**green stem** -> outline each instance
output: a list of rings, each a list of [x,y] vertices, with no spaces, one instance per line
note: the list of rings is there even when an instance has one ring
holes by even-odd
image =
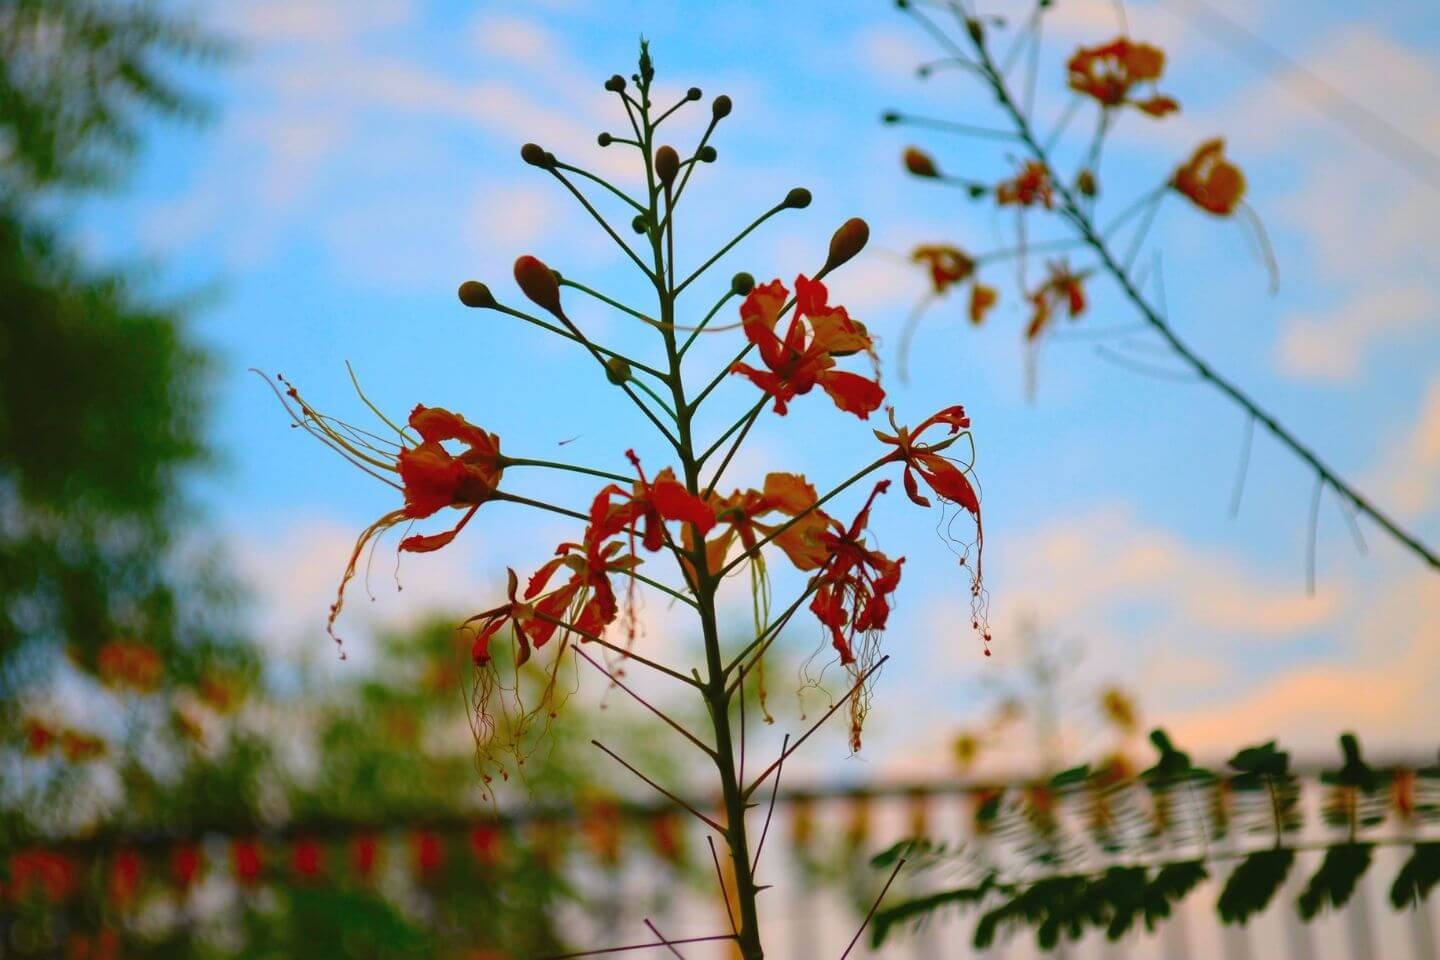
[[[679,348],[678,353],[682,358],[699,335],[723,306],[735,295],[733,290],[727,290],[700,322],[690,333],[683,345]]]

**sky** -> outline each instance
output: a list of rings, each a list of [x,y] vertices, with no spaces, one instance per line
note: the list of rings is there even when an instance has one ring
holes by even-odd
[[[1432,755],[1440,712],[1440,577],[1362,520],[1363,552],[1335,498],[1324,498],[1317,531],[1315,594],[1305,590],[1312,475],[1277,445],[1257,434],[1238,518],[1229,509],[1246,421],[1208,386],[1180,382],[1114,290],[1095,284],[1090,311],[1039,351],[1034,396],[1028,396],[1014,264],[986,270],[1002,301],[982,329],[969,328],[959,296],[934,304],[916,331],[907,383],[895,371],[899,333],[928,283],[904,255],[920,242],[952,242],[977,252],[1013,245],[1014,218],[903,173],[898,156],[913,142],[955,174],[993,182],[1011,169],[1010,145],[879,123],[889,108],[981,124],[996,122],[982,91],[959,70],[917,79],[914,66],[940,54],[923,31],[885,2],[464,4],[410,0],[259,0],[192,6],[197,18],[238,41],[238,57],[192,78],[215,112],[204,129],[158,129],[126,190],[77,212],[98,259],[153,265],[157,287],[201,299],[194,330],[222,362],[211,429],[221,462],[192,488],[254,594],[248,617],[275,661],[343,671],[323,630],[326,610],[358,530],[394,507],[392,493],[291,428],[255,369],[287,375],[317,407],[357,422],[369,415],[349,384],[347,361],[376,405],[398,418],[417,402],[451,408],[500,435],[506,452],[622,471],[632,445],[654,471],[665,449],[583,353],[495,313],[465,310],[454,297],[460,280],[481,279],[514,304],[511,261],[525,252],[622,299],[644,303],[629,262],[556,184],[518,158],[525,141],[633,187],[635,157],[593,139],[626,123],[603,80],[632,71],[639,35],[651,40],[662,104],[699,85],[706,100],[674,115],[663,133],[683,150],[700,135],[712,95],[728,93],[736,108],[716,134],[719,162],[699,169],[676,222],[679,259],[699,263],[795,185],[811,189],[813,205],[775,218],[696,283],[681,320],[701,317],[737,270],[787,280],[818,267],[833,227],[857,214],[872,224],[871,247],[830,282],[831,293],[878,336],[889,398],[905,422],[962,402],[975,421],[995,655],[987,660],[968,628],[966,581],[929,514],[892,491],[876,509],[879,544],[907,558],[864,752],[851,759],[838,726],[807,755],[813,777],[945,774],[956,730],[979,724],[1025,662],[1025,623],[1063,660],[1062,709],[1067,731],[1091,729],[1093,691],[1114,682],[1136,693],[1142,716],[1211,761],[1246,743],[1275,736],[1304,756],[1326,756],[1338,731],[1354,728],[1379,753]],[[1440,214],[1440,10],[1428,3],[1211,2],[1302,67],[1257,63],[1211,28],[1189,0],[1129,4],[1129,32],[1169,52],[1163,87],[1183,108],[1163,121],[1128,115],[1105,147],[1101,218],[1163,180],[1199,141],[1223,134],[1279,264],[1276,293],[1244,221],[1212,219],[1170,196],[1142,252],[1178,332],[1424,541],[1440,544],[1440,299],[1432,228]],[[464,615],[499,602],[505,566],[527,573],[577,531],[564,519],[487,506],[452,548],[395,565],[384,548],[341,623],[359,669],[373,628],[440,605]],[[816,394],[761,420],[721,486],[757,483],[770,470],[803,471],[824,490],[876,455],[871,430]],[[1046,129],[1065,106],[1063,60],[1075,46],[1115,36],[1118,8],[1108,0],[1060,0],[1046,24],[1035,111]],[[1428,183],[1341,122],[1336,90],[1430,150]],[[654,334],[624,316],[575,300],[574,318],[596,339],[657,356]],[[693,660],[697,639],[657,596],[644,607],[649,652]],[[801,620],[788,633],[775,696],[788,698],[796,666],[823,643],[818,625]],[[718,433],[754,399],[737,377],[718,390],[700,428]],[[689,364],[702,383],[735,351],[740,333],[706,335]],[[583,507],[592,488],[513,469],[526,491]],[[728,593],[727,621],[739,636],[750,615],[740,588]],[[1012,745],[1007,763],[1034,757]]]

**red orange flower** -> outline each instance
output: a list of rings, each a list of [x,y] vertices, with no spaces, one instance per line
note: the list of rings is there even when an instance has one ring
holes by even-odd
[[[591,529],[587,537],[603,540],[628,530],[632,543],[639,532],[645,549],[655,552],[664,544],[666,520],[693,524],[703,536],[715,525],[714,511],[700,498],[678,481],[672,468],[666,467],[657,474],[653,483],[647,479],[634,450],[627,450],[626,455],[640,476],[629,492],[614,484],[604,487],[591,504]],[[619,497],[621,501],[612,505],[611,499]]]
[[[1054,203],[1054,191],[1048,167],[1036,161],[1026,161],[1014,178],[997,183],[995,190],[996,200],[999,205],[1015,205],[1027,207],[1039,204],[1048,209],[1052,208]]]
[[[1032,307],[1031,320],[1026,331],[1027,340],[1034,341],[1048,328],[1057,310],[1064,310],[1073,321],[1085,311],[1087,303],[1083,282],[1089,272],[1072,272],[1065,262],[1051,262],[1048,266],[1048,276],[1042,285],[1026,295]]]
[[[920,423],[913,431],[896,423],[893,409],[889,412],[893,434],[875,431],[877,438],[896,448],[889,459],[904,464],[903,485],[911,501],[922,507],[931,507],[930,500],[919,490],[919,481],[923,481],[929,489],[943,501],[957,505],[973,517],[976,525],[976,556],[971,577],[972,625],[986,643],[987,656],[989,636],[983,584],[983,555],[984,537],[979,498],[966,470],[942,453],[970,428],[970,420],[962,406],[956,405],[943,409]],[[945,436],[937,442],[921,442],[921,436],[933,427],[947,427]]]
[[[975,275],[975,260],[957,247],[946,245],[921,245],[911,252],[911,261],[928,265],[935,295],[944,295],[951,286],[973,279]],[[976,278],[971,285],[969,316],[972,323],[978,325],[997,301],[998,295],[995,289],[979,282]]]
[[[712,574],[721,569],[736,540],[754,560],[760,540],[773,536],[773,541],[799,571],[819,569],[827,555],[818,535],[827,528],[830,519],[815,506],[818,499],[815,489],[802,475],[776,472],[767,475],[761,490],[736,490],[728,496],[712,495],[711,504],[717,521],[727,528],[706,542],[708,566]],[[773,513],[785,518],[763,524],[760,519]]]
[[[827,629],[842,664],[849,665],[856,662],[856,638],[859,633],[873,634],[884,629],[890,610],[889,597],[898,586],[904,557],[892,561],[882,552],[868,548],[862,540],[874,499],[889,488],[889,480],[877,483],[866,503],[848,527],[832,519],[829,529],[818,536],[827,554],[826,563],[818,575],[820,581],[809,608]]]
[[[1156,93],[1146,99],[1135,99],[1131,93],[1139,84],[1154,84],[1164,70],[1165,54],[1159,48],[1120,37],[1106,44],[1077,50],[1068,61],[1068,83],[1071,89],[1095,99],[1106,109],[1115,108],[1128,104],[1152,116],[1161,117],[1180,109],[1174,98]]]
[[[327,621],[327,630],[334,638],[334,624],[343,607],[345,589],[354,576],[361,554],[375,539],[396,525],[430,517],[448,506],[466,511],[453,528],[437,534],[408,536],[401,541],[400,551],[429,552],[448,545],[470,520],[481,505],[495,496],[505,467],[497,436],[471,424],[462,416],[439,407],[415,406],[408,419],[408,429],[420,438],[386,420],[385,424],[395,431],[399,442],[395,444],[318,412],[282,377],[286,388],[281,398],[296,425],[311,433],[365,471],[402,490],[405,505],[384,515],[361,533],[349,559]],[[396,484],[378,471],[397,473],[401,482]],[[444,444],[457,443],[462,449],[454,454]],[[298,413],[288,401],[298,404]]]
[[[1177,169],[1169,185],[1205,211],[1218,216],[1226,216],[1234,212],[1242,201],[1247,186],[1242,170],[1224,158],[1224,140],[1218,138],[1203,143],[1187,161]]]
[[[879,383],[856,374],[835,369],[835,359],[862,351],[873,353],[873,343],[863,324],[851,318],[843,307],[827,305],[828,293],[824,285],[800,275],[796,281],[796,306],[783,339],[775,332],[789,292],[778,279],[754,288],[741,306],[742,323],[747,339],[757,348],[766,369],[759,369],[737,362],[730,372],[744,375],[775,400],[775,412],[785,415],[789,401],[819,385],[841,409],[866,419],[883,401],[885,395]]]

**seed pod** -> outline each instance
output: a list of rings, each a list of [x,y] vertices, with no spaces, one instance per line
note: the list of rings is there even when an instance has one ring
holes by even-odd
[[[870,232],[867,222],[857,217],[848,220],[839,227],[832,236],[826,262],[821,272],[828,272],[837,268],[852,259],[862,251],[868,242]]]
[[[783,207],[793,209],[802,209],[809,206],[813,197],[808,189],[801,187],[797,187],[788,192],[782,204]]]
[[[529,300],[556,316],[563,316],[560,300],[560,294],[557,276],[550,268],[536,257],[527,255],[517,258],[514,267],[514,276],[517,284]]]
[[[655,171],[661,183],[666,186],[670,186],[674,181],[679,169],[679,155],[673,147],[666,145],[657,150],[654,159]]]
[[[721,119],[727,116],[731,113],[733,106],[731,98],[726,95],[720,95],[712,102],[712,115],[716,120]]]
[[[496,302],[489,288],[483,283],[469,279],[461,284],[458,291],[459,300],[467,307],[474,308],[491,308],[495,306]]]
[[[624,357],[612,356],[605,363],[606,377],[612,384],[619,385],[631,380],[632,372],[631,365]]]
[[[903,161],[906,168],[911,174],[922,177],[933,178],[940,176],[938,170],[932,158],[926,153],[913,146],[905,149],[903,156]]]
[[[755,284],[754,276],[747,272],[739,272],[732,277],[731,289],[734,294],[740,296],[745,296],[754,288]]]
[[[553,158],[542,148],[538,145],[533,143],[527,143],[522,146],[520,153],[522,158],[526,163],[536,167],[545,168],[553,164]]]

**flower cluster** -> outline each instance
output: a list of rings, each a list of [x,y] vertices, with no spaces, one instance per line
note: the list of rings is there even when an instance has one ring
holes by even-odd
[[[911,253],[911,262],[922,263],[929,268],[934,295],[943,295],[953,286],[971,281],[971,294],[969,300],[968,315],[972,324],[979,325],[998,300],[998,293],[994,288],[980,282],[976,276],[976,261],[959,248],[952,245],[930,244],[917,246]]]

